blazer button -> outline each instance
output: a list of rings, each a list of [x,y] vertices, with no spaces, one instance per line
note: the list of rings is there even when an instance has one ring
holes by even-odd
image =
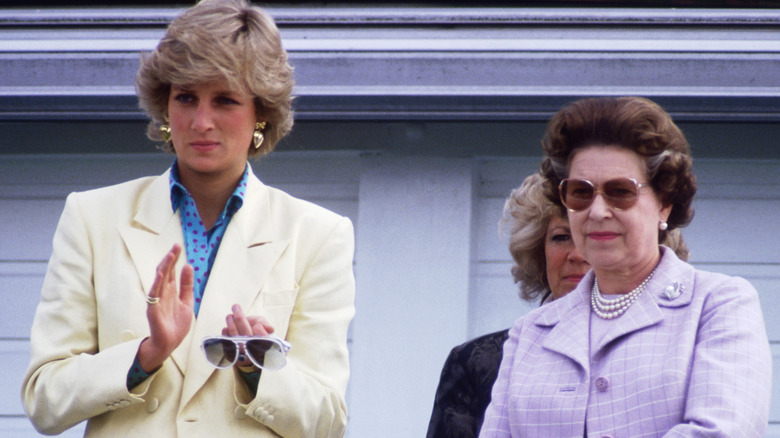
[[[247,417],[246,413],[245,408],[244,408],[240,406],[236,406],[234,410],[234,417],[237,419],[242,420]]]
[[[605,377],[600,377],[595,380],[595,386],[597,390],[601,392],[605,392],[608,390],[610,381]]]
[[[137,338],[137,337],[133,331],[129,330],[125,330],[120,333],[120,337],[122,341],[127,342]]]
[[[152,397],[146,404],[146,409],[148,413],[152,413],[156,411],[158,409],[159,405],[159,401],[156,397]]]

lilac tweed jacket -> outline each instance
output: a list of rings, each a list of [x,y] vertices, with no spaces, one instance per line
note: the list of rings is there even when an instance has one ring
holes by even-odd
[[[702,437],[763,437],[767,426],[772,382],[771,356],[757,293],[745,279],[697,270],[677,258],[672,251],[662,247],[662,258],[646,290],[624,315],[599,326],[607,329],[590,335],[591,310],[589,300],[593,279],[592,270],[569,295],[537,309],[516,321],[504,346],[504,355],[481,432],[480,437]],[[597,345],[591,345],[591,339],[602,339]]]

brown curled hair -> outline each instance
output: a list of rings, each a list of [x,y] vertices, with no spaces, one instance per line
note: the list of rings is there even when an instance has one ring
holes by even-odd
[[[688,225],[693,217],[692,202],[697,188],[696,179],[692,169],[692,158],[687,140],[668,114],[660,106],[646,98],[636,97],[605,97],[578,100],[567,105],[555,114],[549,122],[542,141],[545,156],[540,168],[545,178],[545,192],[548,198],[560,205],[557,185],[569,174],[569,166],[574,155],[583,148],[598,145],[623,147],[637,153],[643,158],[649,180],[656,194],[664,205],[671,205],[672,209],[668,221],[668,230],[659,232],[659,242],[665,242],[668,231]]]

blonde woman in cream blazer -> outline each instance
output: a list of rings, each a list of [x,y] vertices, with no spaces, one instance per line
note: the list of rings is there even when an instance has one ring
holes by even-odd
[[[165,142],[163,148],[175,154],[174,165],[164,174],[69,196],[54,237],[53,249],[31,333],[31,361],[21,390],[25,409],[36,429],[53,435],[85,420],[87,437],[218,437],[222,436],[293,437],[342,437],[346,429],[345,393],[349,374],[347,330],[354,313],[353,232],[350,220],[262,184],[248,165],[249,156],[268,154],[292,127],[292,71],[272,18],[243,0],[203,0],[173,20],[157,48],[142,59],[136,82],[141,105],[150,116],[149,137]],[[214,368],[199,347],[206,336],[266,336],[270,333],[291,343],[286,366],[278,370],[263,370],[244,359],[223,370]]]
[[[55,235],[52,257],[32,331],[32,359],[24,384],[24,404],[38,430],[55,434],[88,419],[87,437],[145,436],[165,437],[261,436],[342,436],[346,421],[344,398],[349,372],[346,342],[348,325],[354,313],[354,282],[352,272],[353,231],[350,220],[261,184],[252,174],[243,207],[235,214],[225,234],[204,297],[203,304],[186,337],[160,369],[130,393],[126,387],[126,376],[140,343],[149,333],[145,299],[157,264],[175,243],[183,244],[179,216],[171,211],[167,171],[163,176],[140,179],[112,187],[70,195]],[[219,335],[233,304],[240,304],[247,314],[263,315],[274,328],[274,334],[292,343],[284,369],[262,372],[256,397],[252,396],[236,370],[218,370],[206,362],[199,345],[204,336]]]

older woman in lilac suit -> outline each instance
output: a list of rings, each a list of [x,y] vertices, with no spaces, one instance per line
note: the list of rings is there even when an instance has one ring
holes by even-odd
[[[604,98],[576,101],[558,112],[549,123],[543,143],[546,156],[541,169],[547,178],[549,196],[567,207],[574,244],[593,268],[570,294],[517,320],[504,347],[504,355],[480,436],[485,437],[658,437],[663,436],[762,437],[767,427],[771,385],[771,358],[757,292],[745,279],[696,270],[659,243],[670,230],[689,224],[693,214],[691,206],[696,187],[688,143],[666,112],[649,100],[639,98]]]

